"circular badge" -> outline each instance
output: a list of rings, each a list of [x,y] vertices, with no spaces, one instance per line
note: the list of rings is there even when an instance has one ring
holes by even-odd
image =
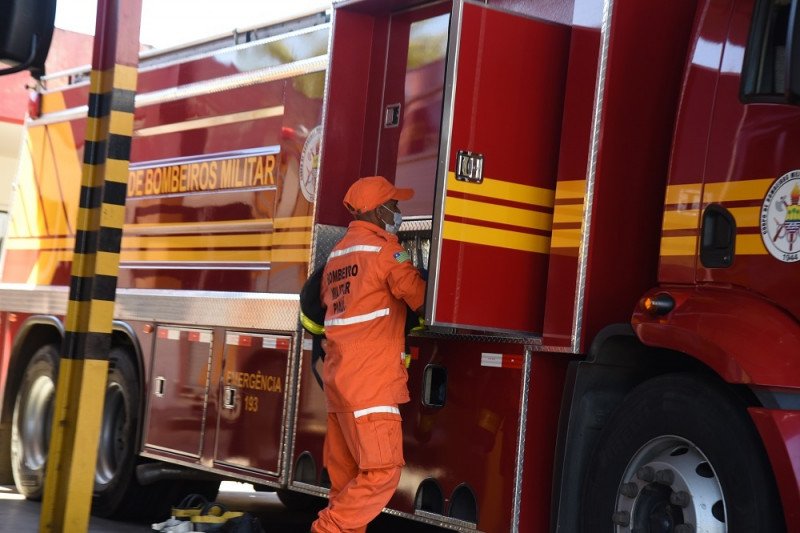
[[[314,198],[319,169],[322,135],[322,126],[316,126],[309,134],[304,144],[301,155],[299,174],[300,180],[300,185],[303,195],[308,202],[313,202]]]
[[[763,202],[760,218],[760,230],[765,247],[772,256],[784,262],[794,262],[800,260],[800,170],[795,170],[785,174],[776,180],[770,188]]]

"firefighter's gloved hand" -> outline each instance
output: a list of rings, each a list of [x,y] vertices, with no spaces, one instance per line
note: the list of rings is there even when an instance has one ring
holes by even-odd
[[[420,275],[424,281],[428,282],[428,270],[423,268],[420,268],[419,271]]]

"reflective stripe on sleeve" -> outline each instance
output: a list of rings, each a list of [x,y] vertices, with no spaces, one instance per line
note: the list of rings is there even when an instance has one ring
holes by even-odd
[[[353,316],[351,317],[327,320],[323,323],[325,327],[334,326],[350,325],[352,324],[366,322],[381,317],[390,315],[390,308],[385,308],[366,314]]]
[[[333,258],[338,257],[352,253],[357,252],[369,252],[376,253],[381,251],[381,247],[377,246],[363,245],[356,245],[344,249],[338,250],[331,252],[329,258]]]
[[[353,413],[355,418],[359,418],[366,415],[374,413],[387,413],[400,414],[399,408],[392,406],[376,406],[369,408],[358,410]]]

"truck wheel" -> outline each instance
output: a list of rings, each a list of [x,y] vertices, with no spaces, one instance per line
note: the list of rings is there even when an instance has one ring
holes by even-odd
[[[92,514],[105,517],[114,516],[122,504],[135,477],[136,445],[137,430],[139,422],[139,408],[140,396],[136,370],[133,359],[123,347],[113,347],[109,354],[109,366],[103,414],[99,439],[92,508]]]
[[[17,491],[28,499],[38,500],[42,498],[50,438],[59,362],[59,354],[57,345],[46,345],[37,350],[26,368],[15,401],[12,420],[11,443],[11,458],[12,472]]]
[[[615,532],[670,533],[706,532],[711,533],[776,533],[785,531],[782,511],[771,468],[756,430],[741,400],[718,384],[687,374],[672,374],[658,377],[642,384],[632,391],[610,418],[599,440],[584,486],[582,509],[582,532],[587,533]]]

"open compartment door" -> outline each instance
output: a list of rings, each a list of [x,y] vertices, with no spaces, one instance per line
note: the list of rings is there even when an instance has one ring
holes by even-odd
[[[455,1],[451,18],[439,162],[434,202],[433,231],[425,321],[434,326],[540,335],[542,330],[556,177],[570,31],[568,27],[492,9],[482,4]]]

